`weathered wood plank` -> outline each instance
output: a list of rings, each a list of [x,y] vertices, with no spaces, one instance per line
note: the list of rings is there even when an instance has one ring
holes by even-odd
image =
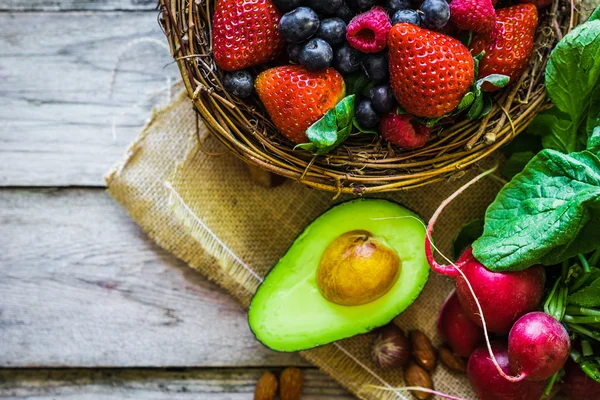
[[[2,0],[0,3],[0,11],[146,11],[155,10],[157,5],[157,0]]]
[[[246,400],[251,398],[257,381],[264,369],[230,369],[226,370],[216,369],[173,371],[147,370],[108,370],[0,370],[0,397],[9,397],[13,399],[43,400],[71,398],[81,400],[138,399],[151,400],[155,399],[184,400]],[[305,382],[302,400],[323,400],[328,399],[349,400],[354,398],[332,380],[316,369],[304,369]]]
[[[222,290],[154,245],[106,193],[97,189],[29,190],[2,189],[0,196],[0,367],[116,367],[265,366],[308,365],[298,355],[270,352],[257,342],[247,327],[246,313]]]
[[[169,101],[167,88],[180,77],[166,46],[166,41],[156,21],[156,13],[119,12],[93,13],[65,13],[48,13],[0,14],[0,108],[0,186],[49,186],[82,185],[105,186],[102,177],[137,134],[149,116],[152,108],[157,102],[163,104]],[[118,54],[123,53],[111,96],[109,85]]]

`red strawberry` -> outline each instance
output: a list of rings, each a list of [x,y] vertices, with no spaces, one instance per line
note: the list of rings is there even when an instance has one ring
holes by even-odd
[[[446,35],[420,28],[411,24],[401,23],[393,26],[388,39],[389,53],[390,79],[392,88],[398,102],[407,112],[420,117],[434,118],[442,116],[456,108],[465,94],[469,91],[474,79],[474,61],[467,48],[458,40]]]
[[[509,76],[511,83],[516,81],[523,72],[533,51],[536,30],[538,22],[538,13],[536,7],[532,4],[521,4],[497,10],[498,17],[496,30],[490,34],[476,34],[470,46],[471,54],[476,55],[485,50],[485,55],[479,65],[479,78],[494,74],[501,74]],[[490,91],[497,90],[496,86],[486,83],[481,88]]]
[[[255,86],[257,93],[278,130],[291,140],[297,143],[309,142],[304,131],[323,116],[328,110],[332,108],[344,97],[345,85],[342,77],[334,68],[329,68],[316,72],[312,72],[299,65],[289,65],[269,69],[259,74],[256,79]]]
[[[284,43],[278,31],[278,24],[282,14],[273,4],[271,0],[218,0],[213,18],[213,51],[215,63],[222,69],[228,71],[238,70],[270,61],[276,58],[283,51]]]
[[[450,19],[458,29],[476,32],[490,32],[494,29],[497,15],[491,0],[453,0],[449,5],[450,9]]]
[[[382,51],[386,47],[388,35],[391,25],[389,17],[382,7],[376,6],[368,11],[358,15],[351,20],[347,27],[346,36],[349,45],[364,53],[373,53]]]
[[[427,142],[430,136],[430,130],[427,126],[413,122],[411,116],[407,114],[399,115],[395,113],[386,113],[381,119],[379,123],[379,131],[383,138],[403,149],[417,149],[423,147]]]

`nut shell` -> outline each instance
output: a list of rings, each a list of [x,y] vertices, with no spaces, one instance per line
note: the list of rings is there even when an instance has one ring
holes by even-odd
[[[429,371],[434,371],[437,363],[436,352],[429,338],[420,330],[414,330],[410,332],[410,339],[412,347],[412,352],[417,363],[422,367]]]
[[[261,377],[257,383],[254,394],[254,400],[273,400],[277,393],[278,384],[277,379],[273,373],[266,371]]]
[[[439,348],[438,351],[439,357],[442,363],[451,370],[462,373],[466,373],[466,364],[465,360],[458,355],[451,351],[449,347],[444,345]]]
[[[299,400],[302,392],[304,380],[302,371],[299,368],[290,367],[283,370],[280,376],[280,389],[279,394],[280,400]]]
[[[411,363],[404,371],[404,376],[407,386],[416,386],[433,390],[433,382],[429,372],[415,363]],[[412,391],[413,395],[420,400],[425,400],[430,398],[432,394],[426,392],[418,391]]]
[[[379,367],[386,369],[406,366],[409,362],[411,357],[411,345],[403,330],[394,324],[391,323],[378,330],[373,342],[372,355],[375,362]]]

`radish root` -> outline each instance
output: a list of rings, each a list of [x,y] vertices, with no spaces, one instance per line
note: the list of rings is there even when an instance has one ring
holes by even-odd
[[[498,164],[473,178],[442,202],[431,218],[428,224],[426,234],[427,238],[426,243],[426,247],[427,257],[434,270],[438,271],[447,271],[451,267],[438,265],[433,258],[432,248],[440,254],[450,265],[455,270],[451,273],[443,272],[440,273],[455,277],[458,273],[466,283],[478,309],[479,315],[481,319],[485,340],[491,360],[500,375],[507,380],[511,382],[518,382],[524,379],[525,375],[521,374],[517,376],[512,376],[508,375],[502,370],[493,353],[490,342],[486,324],[481,305],[474,291],[470,282],[460,267],[453,262],[433,245],[431,237],[436,220],[447,205],[462,193],[466,189],[484,177],[494,172],[498,168]]]
[[[469,400],[464,398],[452,396],[441,392],[426,388],[417,386],[411,386],[395,388],[389,388],[380,386],[370,385],[368,386],[383,390],[390,391],[417,391],[429,393],[440,397],[452,400]]]

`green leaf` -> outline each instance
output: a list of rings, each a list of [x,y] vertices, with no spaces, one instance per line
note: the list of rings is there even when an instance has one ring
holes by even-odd
[[[530,161],[522,172],[516,175],[498,194],[496,198],[486,211],[484,233],[473,245],[474,256],[487,267],[494,271],[521,270],[534,264],[555,265],[579,253],[587,253],[600,247],[600,159],[594,154],[588,151],[567,155],[553,150],[543,150]]]
[[[510,82],[510,77],[500,74],[492,74],[482,78],[477,81],[477,86],[478,84],[480,88],[486,82],[491,84],[498,88],[502,88],[509,84],[509,80]]]
[[[588,21],[592,21],[599,20],[600,18],[600,7],[597,7],[593,12],[589,18],[588,17]]]
[[[501,148],[504,155],[509,159],[514,153],[521,152],[531,152],[535,154],[542,150],[541,137],[533,135],[527,135],[519,135],[508,144]]]
[[[499,74],[493,74],[477,80],[473,86],[472,91],[474,95],[474,99],[470,108],[467,114],[467,118],[471,120],[479,119],[486,115],[491,111],[492,105],[491,97],[487,92],[483,92],[481,88],[484,83],[489,83],[497,87],[503,87],[508,84],[510,79],[508,76]],[[475,56],[474,60],[478,59]]]
[[[600,152],[600,126],[597,126],[593,131],[587,142],[587,150],[593,153],[598,155]]]
[[[363,133],[366,133],[378,135],[378,132],[374,129],[369,129],[361,127],[355,117],[353,120],[353,124],[355,128],[359,131]]]
[[[535,152],[527,151],[525,152],[519,152],[513,153],[511,157],[504,163],[502,170],[502,174],[505,178],[510,180],[516,175],[522,171],[530,160],[535,156]]]
[[[343,79],[345,80],[346,92],[347,95],[360,94],[365,87],[371,82],[366,75],[362,72],[352,74],[348,75]]]
[[[600,22],[597,18],[596,10],[594,18],[575,28],[562,39],[551,53],[545,73],[546,92],[558,111],[553,111],[553,116],[559,119],[558,124],[559,128],[542,131],[545,147],[557,149],[561,151],[570,152],[579,151],[579,143],[586,143],[579,137],[586,131],[579,128],[587,121],[588,110],[597,115],[598,109],[590,110],[590,103],[598,108],[598,101],[592,101],[592,94],[596,93],[595,98],[597,99],[597,87],[600,81]],[[545,138],[550,135],[550,139]]]
[[[583,307],[600,307],[600,278],[595,280],[588,286],[568,296],[568,305],[575,305]]]
[[[475,99],[475,95],[474,93],[470,91],[471,92],[466,93],[461,100],[457,108],[458,111],[461,111],[465,109],[471,105]]]
[[[564,153],[568,153],[574,150],[583,150],[577,143],[577,136],[571,134],[572,127],[572,123],[566,114],[562,113],[558,108],[554,107],[540,113],[531,123],[527,129],[527,132],[542,136],[542,144],[544,148],[556,150]]]
[[[318,155],[326,154],[339,145],[349,137],[352,130],[352,123],[354,116],[354,105],[355,95],[351,95],[344,98],[331,109],[327,111],[323,117],[317,121],[307,129],[306,134],[310,142],[296,146],[296,148],[301,148],[312,152]]]
[[[483,234],[484,219],[476,219],[469,222],[463,226],[458,234],[453,240],[452,253],[452,257],[457,260],[461,254],[478,238]]]

